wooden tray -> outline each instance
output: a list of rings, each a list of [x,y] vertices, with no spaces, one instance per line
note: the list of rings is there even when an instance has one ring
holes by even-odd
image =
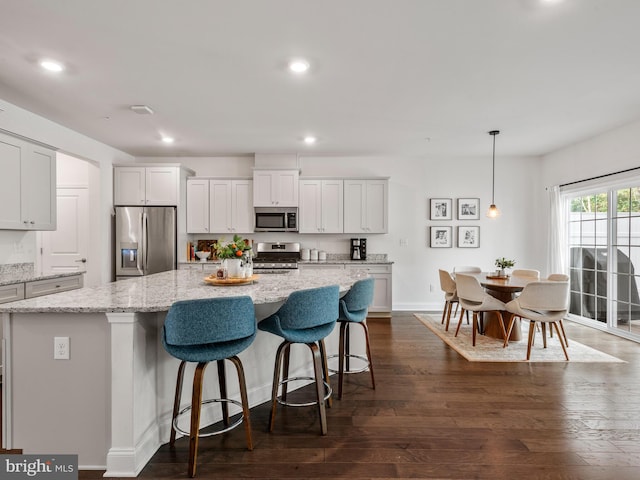
[[[251,284],[259,278],[259,275],[254,274],[249,278],[235,278],[219,279],[212,275],[204,278],[204,281],[209,284],[219,286],[233,286],[246,285]]]
[[[510,278],[510,275],[501,276],[497,275],[486,275],[486,278],[489,279],[506,280]]]

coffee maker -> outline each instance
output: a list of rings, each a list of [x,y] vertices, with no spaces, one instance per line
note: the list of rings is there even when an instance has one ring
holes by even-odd
[[[350,243],[350,260],[366,260],[366,238],[351,238]]]

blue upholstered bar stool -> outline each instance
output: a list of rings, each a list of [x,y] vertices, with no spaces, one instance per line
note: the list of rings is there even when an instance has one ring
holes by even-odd
[[[251,345],[256,335],[256,322],[253,301],[249,296],[235,297],[193,300],[176,302],[171,306],[164,323],[162,338],[163,346],[169,354],[181,360],[178,371],[173,412],[170,445],[174,445],[177,431],[190,437],[188,475],[194,478],[196,471],[197,453],[199,436],[217,435],[229,431],[244,422],[248,450],[253,450],[246,385],[242,364],[237,355]],[[201,404],[221,403],[224,428],[207,434],[200,434],[200,422]],[[212,360],[217,362],[221,398],[202,400],[202,391],[205,368]],[[180,403],[184,371],[187,362],[197,363],[194,375],[191,405],[180,409]],[[235,365],[239,382],[241,401],[226,398],[227,394],[224,360],[229,360]],[[229,402],[242,408],[242,416],[230,426],[229,421],[228,406]],[[183,431],[177,426],[178,417],[191,410],[190,431]]]
[[[321,433],[326,436],[327,428],[325,404],[330,398],[332,392],[328,380],[328,373],[324,343],[324,338],[331,333],[335,326],[338,316],[339,287],[335,285],[324,287],[294,291],[276,313],[258,323],[258,329],[283,337],[283,342],[279,345],[276,355],[272,391],[272,405],[269,424],[269,431],[273,431],[275,420],[277,403],[287,406],[308,406],[317,405],[320,419]],[[291,344],[306,344],[312,352],[314,371],[314,377],[297,377],[289,378],[289,362],[290,348]],[[286,400],[288,383],[297,380],[315,380],[316,401],[305,403],[293,403]],[[278,390],[282,386],[282,395],[278,398]],[[281,380],[281,366],[283,371]]]
[[[367,278],[362,280],[357,281],[347,293],[339,301],[339,314],[338,323],[340,323],[339,350],[338,356],[339,362],[338,399],[342,398],[344,374],[355,373],[360,373],[369,368],[373,390],[375,387],[375,381],[370,349],[368,329],[366,322],[369,307],[373,300],[375,278]],[[366,358],[359,355],[350,354],[349,327],[351,324],[358,324],[363,328],[365,336],[366,346]],[[351,370],[349,363],[351,358],[357,358],[367,363],[363,368],[356,370]]]

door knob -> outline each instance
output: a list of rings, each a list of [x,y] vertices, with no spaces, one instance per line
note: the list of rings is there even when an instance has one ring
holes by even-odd
[[[75,260],[75,262],[82,263],[86,263],[87,259],[86,261],[86,258],[83,258],[79,260]]]

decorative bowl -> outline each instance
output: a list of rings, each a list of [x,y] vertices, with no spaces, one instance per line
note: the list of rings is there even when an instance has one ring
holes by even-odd
[[[209,257],[211,253],[212,252],[206,251],[199,251],[195,252],[196,256],[200,259],[201,262],[206,262]]]

